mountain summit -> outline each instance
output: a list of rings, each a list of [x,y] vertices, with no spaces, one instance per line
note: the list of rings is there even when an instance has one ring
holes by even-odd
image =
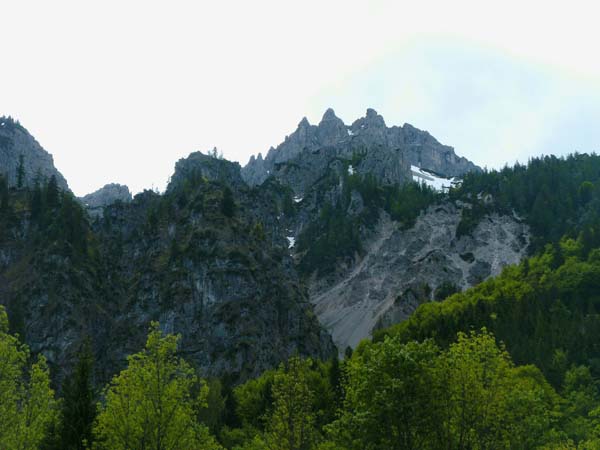
[[[321,159],[324,164],[333,157],[349,157],[355,153],[366,153],[364,170],[358,167],[359,172],[369,172],[374,174],[383,182],[387,184],[401,183],[411,179],[411,165],[448,177],[460,176],[470,171],[480,171],[479,167],[465,158],[457,156],[452,147],[441,144],[427,132],[408,125],[387,127],[383,117],[373,109],[367,109],[365,116],[356,120],[349,126],[336,116],[334,110],[330,108],[325,111],[319,125],[311,125],[305,117],[301,120],[296,130],[290,135],[276,149],[271,148],[264,159],[259,153],[258,158],[252,157],[242,171],[243,178],[251,186],[262,184],[269,176],[282,177],[282,169],[284,164],[298,164],[300,159]],[[323,168],[310,164],[311,173],[321,173]],[[318,157],[308,155],[318,155],[322,149],[325,154]]]

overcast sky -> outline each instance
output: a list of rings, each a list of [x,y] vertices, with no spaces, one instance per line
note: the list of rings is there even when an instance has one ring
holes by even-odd
[[[429,132],[481,166],[497,167],[544,153],[592,152],[600,150],[600,30],[595,2],[502,1],[491,7],[491,2],[471,1],[279,1],[60,1],[0,0],[0,114],[15,116],[55,158],[55,163],[78,196],[112,182],[127,184],[135,192],[154,186],[163,189],[176,161],[190,152],[218,147],[228,159],[246,163],[250,155],[265,151],[291,133],[304,115],[315,124],[329,106],[348,124],[372,107],[383,115],[388,125],[410,123]]]

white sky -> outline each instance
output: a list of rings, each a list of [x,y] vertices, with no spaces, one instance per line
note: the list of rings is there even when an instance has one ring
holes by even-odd
[[[77,195],[84,195],[111,181],[126,184],[135,192],[154,186],[163,188],[177,160],[196,150],[206,151],[216,145],[228,158],[245,164],[251,154],[265,151],[291,133],[304,115],[315,124],[329,105],[349,124],[372,106],[384,116],[388,125],[410,123],[429,132],[481,166],[496,167],[542,153],[600,151],[600,73],[598,9],[594,2],[504,1],[495,3],[478,1],[270,1],[59,1],[0,0],[0,113],[17,118],[55,158],[55,163]]]

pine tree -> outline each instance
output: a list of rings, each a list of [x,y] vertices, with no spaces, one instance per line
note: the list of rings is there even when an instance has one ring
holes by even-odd
[[[0,215],[6,212],[9,208],[9,193],[8,184],[6,178],[0,175]]]
[[[52,175],[46,187],[46,205],[50,208],[56,208],[59,204],[59,191],[56,176]]]
[[[17,169],[17,186],[19,189],[23,187],[25,179],[24,157],[24,155],[20,153],[19,157],[19,161]]]
[[[221,210],[224,215],[228,217],[233,217],[235,206],[234,200],[233,198],[233,194],[230,188],[226,187],[223,191],[223,195],[221,203]]]
[[[65,450],[85,450],[92,441],[92,427],[96,414],[95,396],[92,385],[93,367],[93,356],[89,340],[86,340],[78,356],[78,361],[70,377],[64,384],[63,395],[61,431],[61,448]]]
[[[43,215],[43,207],[44,209],[43,196],[42,191],[38,183],[34,187],[32,194],[31,192],[30,202],[31,218],[33,222],[40,222]]]

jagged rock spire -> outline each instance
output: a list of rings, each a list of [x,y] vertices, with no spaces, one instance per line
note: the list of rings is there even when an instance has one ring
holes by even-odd
[[[463,175],[466,171],[481,170],[471,162],[456,155],[452,147],[443,145],[425,131],[419,130],[408,125],[387,127],[383,117],[374,108],[368,108],[365,115],[348,126],[337,116],[332,108],[328,108],[324,113],[318,125],[310,125],[307,119],[303,118],[294,132],[290,135],[274,150],[270,150],[263,161],[254,160],[242,170],[243,177],[249,185],[261,184],[267,177],[276,173],[281,164],[299,157],[306,158],[316,161],[327,168],[327,158],[342,155],[346,158],[357,151],[371,151],[372,166],[365,165],[362,170],[376,175],[384,182],[400,182],[410,178],[410,165],[416,165],[421,168],[450,177]],[[298,178],[294,182],[298,184]]]
[[[380,127],[382,128],[386,127],[385,121],[384,120],[382,116],[377,113],[374,109],[370,108],[368,108],[366,112],[365,121],[366,124],[370,126]]]
[[[326,146],[335,144],[348,138],[348,133],[344,122],[336,116],[334,111],[332,108],[328,108],[325,112],[318,126],[318,139],[321,145]]]
[[[328,108],[325,112],[322,118],[321,123],[332,120],[340,120],[336,115],[334,110],[332,108]]]
[[[301,128],[310,127],[310,124],[307,118],[305,117],[304,116],[300,122],[299,121],[298,128]]]

